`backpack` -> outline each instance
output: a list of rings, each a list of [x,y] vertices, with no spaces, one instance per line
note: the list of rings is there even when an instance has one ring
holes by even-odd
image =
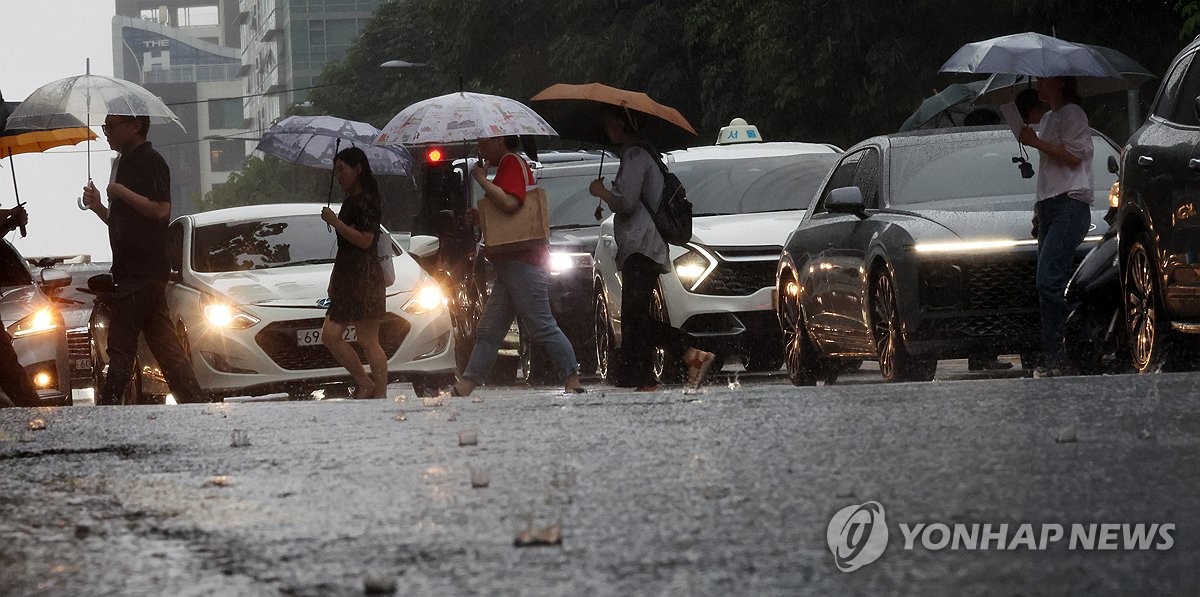
[[[666,243],[684,247],[691,239],[693,206],[686,196],[686,191],[678,177],[669,171],[658,151],[648,146],[640,146],[654,158],[663,176],[663,188],[657,210],[652,210],[643,198],[641,201],[651,215],[657,229]]]
[[[376,253],[383,275],[383,280],[385,283],[385,288],[390,286],[394,283],[396,278],[395,269],[393,263],[394,251],[391,238],[389,234],[379,231],[375,245]]]

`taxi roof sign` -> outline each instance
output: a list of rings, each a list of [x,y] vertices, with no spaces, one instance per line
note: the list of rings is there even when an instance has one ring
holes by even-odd
[[[734,118],[729,125],[721,128],[716,141],[717,145],[744,143],[757,143],[764,142],[756,126],[748,124],[746,120],[741,118]]]

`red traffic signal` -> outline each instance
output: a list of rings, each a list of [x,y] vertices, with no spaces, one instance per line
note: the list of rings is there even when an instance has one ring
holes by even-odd
[[[432,148],[427,151],[426,158],[428,162],[440,162],[443,158],[443,151],[439,148]]]

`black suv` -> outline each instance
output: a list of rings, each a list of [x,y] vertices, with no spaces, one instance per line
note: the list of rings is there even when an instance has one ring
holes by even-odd
[[[1185,334],[1200,333],[1200,134],[1200,38],[1196,39],[1175,57],[1162,82],[1147,122],[1131,137],[1123,151],[1120,172],[1120,202],[1118,214],[1120,269],[1126,322],[1133,367],[1139,372],[1154,372],[1187,351],[1178,350],[1184,342],[1193,343]]]

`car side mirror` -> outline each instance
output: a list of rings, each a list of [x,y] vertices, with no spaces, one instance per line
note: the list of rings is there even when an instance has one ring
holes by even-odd
[[[61,270],[53,268],[44,268],[39,273],[39,280],[38,285],[44,290],[61,288],[70,285],[72,278],[70,274]]]
[[[429,235],[415,235],[410,238],[409,245],[409,253],[419,259],[430,257],[437,253],[440,247],[440,242],[438,237]]]
[[[862,218],[866,218],[865,209],[865,202],[860,188],[856,186],[851,186],[832,189],[825,200],[825,208],[829,211],[835,213],[850,213],[855,214]]]
[[[1107,168],[1109,172],[1115,174],[1119,174],[1119,163],[1117,157],[1113,155],[1109,155],[1107,161]]]

